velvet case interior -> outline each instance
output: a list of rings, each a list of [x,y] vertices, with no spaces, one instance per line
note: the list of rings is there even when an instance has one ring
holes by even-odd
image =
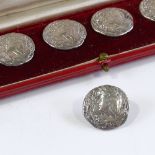
[[[0,64],[0,87],[3,86],[35,77],[38,76],[57,71],[86,62],[98,57],[100,53],[105,52],[111,55],[116,54],[136,48],[151,44],[155,42],[155,33],[154,29],[155,25],[155,22],[151,21],[147,19],[142,16],[139,10],[139,5],[141,0],[125,0],[108,4],[101,4],[97,6],[85,9],[77,13],[71,13],[68,15],[61,16],[59,17],[46,20],[24,27],[22,26],[8,32],[18,32],[26,34],[34,40],[36,47],[35,55],[33,59],[28,63],[18,67],[7,67]],[[64,51],[55,49],[46,44],[43,40],[42,35],[43,30],[47,24],[53,21],[60,19],[72,19],[80,22],[86,27],[88,35],[86,39],[84,44],[80,47],[72,50]],[[95,32],[92,28],[90,23],[92,15],[97,11],[106,7],[117,7],[125,9],[130,12],[133,16],[134,20],[134,28],[131,32],[126,35],[119,37],[115,37],[115,38],[104,36]]]

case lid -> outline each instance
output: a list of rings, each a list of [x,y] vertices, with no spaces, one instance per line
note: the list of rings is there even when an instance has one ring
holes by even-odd
[[[12,0],[14,1],[8,0],[4,0],[6,1],[1,0],[0,11],[0,30],[2,31],[5,29],[7,29],[15,26],[33,22],[43,19],[66,12],[66,13],[69,12],[76,11],[83,8],[88,7],[92,5],[98,4],[102,2],[113,1],[119,1],[117,0],[71,0]]]

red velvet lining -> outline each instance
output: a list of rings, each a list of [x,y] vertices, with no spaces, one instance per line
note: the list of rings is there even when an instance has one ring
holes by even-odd
[[[76,20],[82,23],[87,29],[88,35],[86,40],[83,46],[79,48],[69,51],[62,51],[52,48],[43,41],[42,36],[42,32],[45,26],[49,23],[56,19],[53,19],[32,25],[24,28],[22,27],[12,31],[23,33],[28,35],[35,41],[36,47],[35,56],[32,61],[24,65],[17,67],[6,67],[0,64],[0,86],[17,82],[31,78],[51,72],[56,71],[82,63],[98,57],[101,52],[105,52],[109,54],[116,54],[128,50],[150,44],[155,42],[155,32],[154,30],[155,26],[155,22],[150,21],[146,19],[140,14],[139,9],[139,4],[141,0],[122,0],[124,1],[114,3],[106,6],[117,7],[123,8],[129,11],[133,15],[135,24],[134,28],[131,32],[124,36],[115,38],[108,37],[95,33],[91,27],[90,23],[91,17],[96,11],[101,9],[105,7],[105,5],[101,5],[98,7],[88,9],[82,11],[77,14],[76,13],[69,15],[57,18],[58,19],[63,19],[67,18]]]

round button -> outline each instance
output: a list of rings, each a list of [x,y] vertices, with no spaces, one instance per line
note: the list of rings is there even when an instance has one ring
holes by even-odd
[[[129,105],[127,96],[126,95],[121,89],[114,86],[106,85],[104,85],[96,88],[90,91],[85,97],[83,106],[84,116],[94,127],[105,130],[109,129],[113,129],[122,125],[126,120],[128,116],[129,109]]]
[[[140,11],[142,15],[146,18],[150,20],[155,21],[155,0],[143,0],[140,4]]]
[[[32,39],[28,36],[24,34],[18,33],[10,33],[0,36],[0,63],[6,66],[19,66],[24,64],[28,62],[33,58],[35,49],[35,45]]]
[[[51,23],[44,29],[43,34],[43,38],[46,43],[52,47],[61,50],[68,50],[76,48],[81,46],[84,42],[86,38],[87,34],[86,30],[84,26],[78,22],[73,20],[66,19],[64,20],[58,20]]]
[[[119,8],[107,8],[99,11],[94,14],[91,20],[91,23],[92,27],[94,30],[95,31],[106,36],[115,37],[121,36],[126,34],[132,30],[134,26],[133,18],[131,14],[127,11]]]

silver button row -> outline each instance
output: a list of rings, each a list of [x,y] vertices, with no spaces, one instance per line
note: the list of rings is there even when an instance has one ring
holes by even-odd
[[[53,22],[46,26],[43,32],[43,38],[46,43],[52,47],[56,49],[63,50],[70,50],[81,46],[84,42],[87,36],[86,28],[82,24],[78,22],[73,20],[66,19],[64,20],[58,20]],[[35,50],[35,45],[33,41],[29,36],[19,33],[10,33],[0,36],[0,64],[7,66],[19,66],[28,62],[33,58]],[[133,29],[134,25],[134,20],[131,14],[127,11],[123,9],[117,8],[106,8],[97,12],[92,16],[91,23],[93,30],[96,32],[109,37],[118,37],[124,35],[128,33]],[[143,0],[140,4],[140,11],[143,16],[148,19],[155,21],[155,0]]]

